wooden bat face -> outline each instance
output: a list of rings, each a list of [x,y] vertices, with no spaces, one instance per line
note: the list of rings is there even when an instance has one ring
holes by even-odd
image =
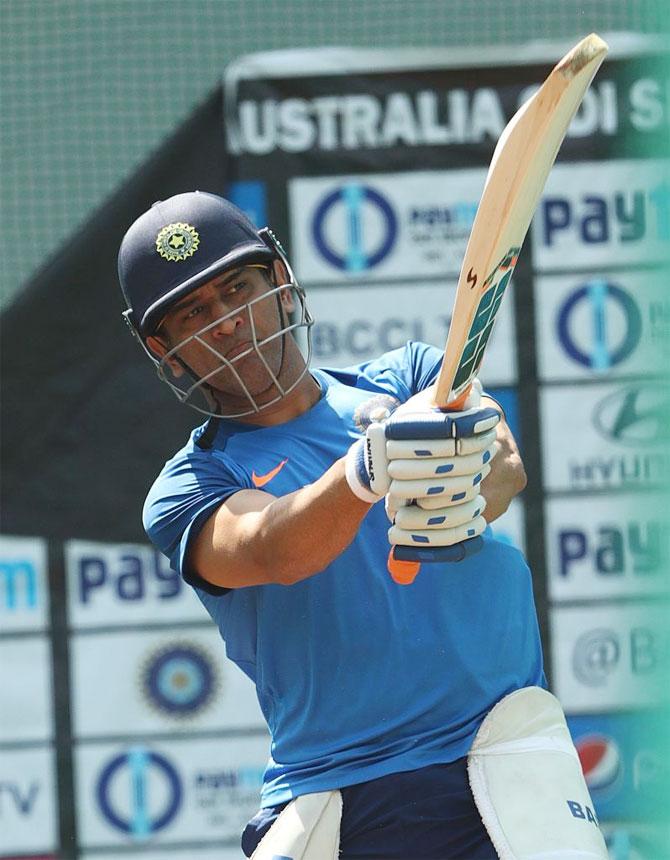
[[[474,220],[459,279],[453,315],[446,346],[443,367],[437,384],[435,402],[440,408],[459,409],[467,396],[470,384],[478,372],[503,294],[509,282],[534,211],[559,148],[584,94],[607,51],[607,44],[593,33],[581,41],[559,62],[536,93],[520,108],[505,128],[496,147],[478,209]]]

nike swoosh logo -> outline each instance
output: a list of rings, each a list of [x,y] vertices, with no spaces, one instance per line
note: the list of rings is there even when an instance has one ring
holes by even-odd
[[[255,473],[255,471],[252,472],[252,482],[256,488],[261,488],[271,481],[282,469],[288,461],[287,457],[274,468],[265,474],[260,476]]]

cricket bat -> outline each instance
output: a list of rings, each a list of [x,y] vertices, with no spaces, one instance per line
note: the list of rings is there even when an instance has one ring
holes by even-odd
[[[455,411],[462,408],[481,366],[486,348],[506,289],[511,279],[521,248],[547,178],[569,125],[586,91],[608,50],[607,44],[595,33],[582,40],[559,61],[536,93],[521,106],[502,132],[494,152],[461,267],[443,363],[436,385],[435,406],[443,410]],[[412,547],[393,547],[389,559],[389,570],[394,580],[405,585],[412,582],[419,570],[420,559],[430,560],[430,550]],[[481,544],[481,537],[470,539]],[[461,557],[468,553],[466,546]]]

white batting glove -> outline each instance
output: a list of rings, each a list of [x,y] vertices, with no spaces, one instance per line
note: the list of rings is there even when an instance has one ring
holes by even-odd
[[[447,508],[426,511],[413,502],[396,510],[392,517],[393,524],[388,532],[389,542],[393,545],[417,547],[439,547],[452,546],[482,534],[487,524],[482,514],[486,505],[485,499],[479,494],[473,500]]]
[[[481,387],[476,380],[467,410],[456,413],[446,413],[422,407],[420,412],[407,411],[410,401],[382,422],[370,424],[364,436],[351,446],[346,457],[346,477],[352,491],[365,502],[374,503],[387,494],[391,494],[390,512],[414,500],[429,509],[447,507],[476,499],[478,486],[490,469],[488,463],[495,453],[495,426],[500,419],[499,412],[489,407],[479,407]]]
[[[366,502],[375,503],[385,496],[389,489],[391,481],[388,471],[388,459],[386,453],[386,445],[385,424],[376,422],[369,425],[364,436],[353,443],[348,450],[345,460],[345,475],[350,488],[356,496]]]
[[[389,532],[389,540],[393,545],[422,548],[449,547],[479,535],[487,528],[483,514],[486,502],[480,492],[481,483],[490,471],[490,464],[498,449],[495,428],[500,419],[499,412],[489,407],[473,407],[459,413],[439,413],[432,415],[429,425],[421,415],[401,415],[386,432],[393,437],[387,441],[388,471],[392,479],[385,505],[387,513],[393,524]],[[430,431],[431,438],[418,440],[405,438],[415,432],[411,424],[412,419],[422,421],[424,428]]]

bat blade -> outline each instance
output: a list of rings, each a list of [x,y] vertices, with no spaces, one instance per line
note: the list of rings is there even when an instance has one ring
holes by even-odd
[[[466,399],[473,379],[477,376],[496,317],[545,183],[569,125],[591,81],[607,52],[608,45],[594,33],[578,43],[554,68],[540,88],[517,112],[505,128],[496,146],[472,228],[461,269],[442,368],[436,385],[435,404],[441,408],[458,409]]]
[[[435,405],[443,409],[460,409],[467,398],[473,379],[477,376],[505,291],[510,281],[529,226],[547,178],[569,125],[590,83],[608,51],[608,45],[594,33],[581,41],[556,65],[540,88],[517,112],[504,129],[495,149],[462,264],[442,368],[436,384]],[[410,585],[418,573],[422,561],[436,561],[415,547],[392,547],[387,566],[393,579],[400,584]],[[477,550],[471,546],[482,538],[475,538],[460,545],[464,556]],[[443,548],[448,553],[459,546]]]

